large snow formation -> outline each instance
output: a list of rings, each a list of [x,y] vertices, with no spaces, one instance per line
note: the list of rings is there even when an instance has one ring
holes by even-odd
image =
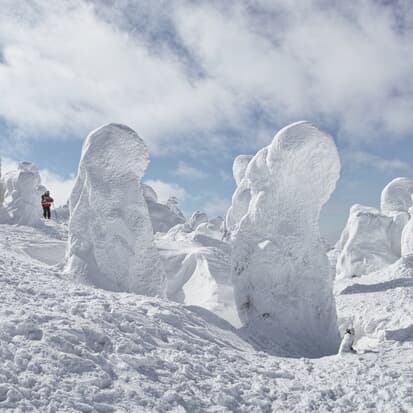
[[[265,340],[266,336],[294,354],[320,355],[337,351],[339,342],[333,293],[333,281],[329,271],[328,262],[319,233],[318,223],[320,211],[334,190],[340,171],[340,162],[336,147],[332,138],[308,122],[297,122],[279,131],[270,145],[262,149],[251,159],[233,196],[231,211],[237,215],[237,210],[247,208],[245,215],[237,222],[232,232],[232,272],[237,306],[241,320],[249,327],[259,326],[258,332]],[[250,200],[246,206],[246,192],[250,193]]]
[[[148,151],[146,145],[134,131],[126,126],[118,124],[109,124],[90,133],[83,145],[78,174],[70,199],[70,211],[69,234],[66,270],[77,275],[86,282],[106,290],[133,292],[152,296],[164,293],[164,272],[158,252],[153,243],[153,232],[147,207],[140,182],[148,163]]]
[[[158,197],[154,189],[150,186],[146,184],[142,184],[143,194],[147,204],[152,225],[154,233],[159,232],[168,232],[173,226],[185,223],[185,218],[177,205],[177,201],[175,198],[171,198],[166,205],[158,201]]]
[[[10,222],[14,224],[33,226],[39,225],[41,221],[42,212],[40,199],[42,190],[45,188],[40,185],[41,180],[38,168],[33,164],[29,162],[21,162],[18,166],[17,170],[9,171],[3,178],[4,202],[4,206],[7,212]],[[5,215],[4,210],[2,211],[3,219]]]
[[[402,212],[406,213],[412,205],[413,183],[413,179],[408,178],[404,177],[400,177],[391,181],[383,190],[381,196],[381,212],[389,216],[393,214]]]
[[[393,222],[392,218],[382,214],[377,209],[360,205],[352,206],[346,227],[340,239],[339,244],[342,248],[337,261],[337,273],[340,278],[349,278],[355,276],[359,276],[379,269],[397,260],[397,256],[392,250],[390,233]]]
[[[400,177],[393,180],[383,189],[381,196],[381,210],[365,206],[355,205],[351,208],[346,226],[337,245],[338,257],[336,270],[338,278],[346,278],[358,276],[379,270],[393,263],[402,256],[413,252],[413,241],[411,250],[408,246],[409,227],[413,227],[412,223],[407,224],[411,215],[413,187],[413,179]]]
[[[406,256],[410,254],[413,254],[413,208],[412,206],[409,210],[410,219],[404,227],[402,232],[401,241],[401,254],[402,256]]]
[[[230,232],[247,212],[249,207],[249,204],[251,199],[250,188],[244,184],[241,189],[237,189],[237,203],[232,205],[228,210],[225,223],[226,227],[226,231]],[[253,157],[250,155],[240,155],[235,158],[233,165],[233,176],[238,188],[240,186],[244,177],[249,163]]]
[[[9,223],[10,221],[10,217],[8,213],[3,204],[4,202],[4,193],[5,191],[3,182],[1,178],[2,177],[1,158],[0,159],[0,223]]]

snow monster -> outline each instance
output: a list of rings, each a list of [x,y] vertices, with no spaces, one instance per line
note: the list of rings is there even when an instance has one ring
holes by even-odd
[[[236,303],[240,318],[246,327],[261,343],[269,346],[286,355],[316,357],[337,352],[339,341],[332,277],[329,273],[327,256],[319,233],[319,218],[321,209],[334,190],[340,173],[340,162],[336,146],[332,138],[308,122],[303,121],[287,126],[278,132],[270,145],[260,150],[249,162],[233,196],[231,208],[232,272]],[[239,219],[238,211],[244,211]]]
[[[148,150],[142,139],[129,127],[118,124],[109,124],[90,133],[84,142],[77,177],[69,202],[70,214],[68,246],[65,269],[86,283],[101,288],[113,291],[132,292],[148,296],[163,295],[165,288],[165,273],[158,252],[153,243],[153,232],[147,207],[140,182],[148,163]]]

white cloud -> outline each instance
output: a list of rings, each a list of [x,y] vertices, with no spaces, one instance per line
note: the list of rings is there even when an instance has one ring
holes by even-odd
[[[231,201],[229,199],[222,197],[217,196],[213,196],[208,200],[205,203],[203,208],[209,217],[213,217],[218,216],[225,217],[226,213],[228,209],[231,205]]]
[[[400,174],[411,176],[413,176],[413,166],[407,162],[399,159],[386,159],[376,155],[369,153],[361,151],[348,151],[344,153],[345,162],[350,163],[354,163],[375,169],[384,174],[390,176]]]
[[[55,206],[63,205],[67,202],[69,198],[74,184],[75,178],[73,177],[66,178],[59,175],[49,170],[45,169],[39,170],[41,178],[41,183],[50,191],[53,198],[55,202]],[[8,158],[2,158],[1,171],[3,176],[8,172],[17,169],[19,162],[15,160]]]
[[[254,148],[264,135],[269,140],[277,127],[293,120],[309,118],[337,129],[348,140],[391,140],[405,138],[413,128],[413,55],[411,51],[413,36],[409,23],[413,18],[413,11],[408,2],[379,2],[371,0],[356,0],[352,2],[301,1],[211,2],[157,2],[128,0],[105,3],[100,1],[69,0],[65,2],[4,0],[0,17],[0,48],[1,52],[0,77],[0,117],[31,136],[85,135],[87,131],[109,121],[124,122],[135,128],[150,145],[152,151],[189,150],[195,145],[207,147],[212,152],[244,145]],[[234,131],[233,135],[214,134],[227,128]]]
[[[159,202],[166,202],[170,196],[174,196],[177,198],[178,202],[182,202],[186,199],[188,195],[185,189],[178,185],[179,184],[165,182],[160,180],[146,180],[144,183],[150,186],[154,189],[158,196]]]
[[[182,161],[180,161],[176,170],[174,174],[178,176],[187,178],[192,179],[201,179],[207,177],[207,174],[200,170],[191,166],[186,163]]]

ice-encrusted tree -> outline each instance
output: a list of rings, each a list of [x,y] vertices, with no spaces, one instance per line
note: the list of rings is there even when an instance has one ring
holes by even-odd
[[[240,155],[235,158],[233,165],[233,176],[237,186],[236,195],[237,193],[237,203],[233,204],[229,209],[226,215],[226,219],[225,224],[227,233],[231,231],[231,230],[240,220],[246,213],[248,209],[251,198],[250,189],[248,185],[241,183],[244,177],[249,163],[254,156],[248,155]]]
[[[272,341],[291,353],[305,355],[318,355],[336,352],[339,344],[333,288],[333,280],[329,274],[328,261],[319,233],[319,212],[335,188],[340,172],[340,162],[336,147],[332,138],[308,122],[299,122],[288,126],[278,132],[270,145],[262,149],[250,160],[244,159],[247,166],[241,177],[233,197],[231,209],[237,219],[232,230],[232,273],[237,307],[241,319],[246,326],[256,329],[257,334]],[[237,210],[246,211],[240,219]]]
[[[66,270],[76,275],[85,282],[107,290],[133,292],[145,295],[163,295],[165,288],[165,274],[158,252],[153,243],[153,232],[147,207],[140,182],[148,163],[148,150],[142,139],[129,127],[119,124],[110,124],[99,128],[89,134],[83,145],[77,178],[69,202],[70,210],[69,233]]]
[[[348,220],[336,247],[338,254],[336,269],[338,278],[347,278],[367,274],[381,269],[395,262],[402,255],[406,255],[408,234],[408,226],[412,225],[410,221],[413,189],[413,179],[405,177],[400,177],[394,179],[386,185],[381,194],[381,210],[356,204],[351,207]]]
[[[6,218],[12,223],[21,225],[36,226],[41,223],[41,204],[40,197],[42,188],[40,175],[37,166],[30,162],[21,162],[16,169],[5,174],[2,180],[4,193],[4,207],[8,214]],[[5,216],[4,210],[0,212],[2,219],[3,221]]]

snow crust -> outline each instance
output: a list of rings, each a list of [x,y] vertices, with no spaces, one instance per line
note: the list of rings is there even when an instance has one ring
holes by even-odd
[[[340,172],[340,163],[336,147],[332,138],[308,122],[297,122],[279,131],[270,145],[260,150],[249,162],[244,173],[234,174],[243,177],[233,196],[231,209],[232,237],[232,272],[237,306],[240,318],[247,327],[256,328],[259,335],[270,337],[281,347],[288,348],[291,353],[320,355],[336,352],[339,344],[333,291],[333,281],[330,275],[327,257],[319,234],[318,223],[320,211],[334,189]],[[237,172],[243,168],[233,167]]]
[[[140,182],[148,163],[148,151],[146,145],[132,129],[120,124],[109,124],[90,133],[84,143],[77,177],[70,199],[70,212],[69,233],[66,271],[72,273],[85,282],[106,290],[133,292],[146,295],[162,295],[164,290],[165,275],[158,252],[153,243],[153,232],[147,207]]]
[[[33,226],[40,225],[41,221],[42,211],[40,199],[44,187],[41,186],[41,180],[38,168],[33,164],[29,162],[20,162],[17,170],[8,172],[2,179],[2,185],[4,197],[4,209],[0,213],[1,222],[9,222],[15,224]]]

